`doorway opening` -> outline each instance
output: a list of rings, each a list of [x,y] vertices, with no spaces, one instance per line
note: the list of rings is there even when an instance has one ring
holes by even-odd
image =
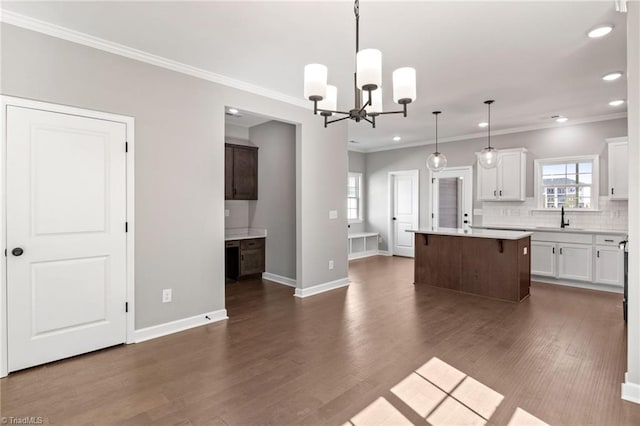
[[[448,168],[438,173],[430,173],[431,192],[430,215],[430,227],[469,229],[472,224],[473,182],[473,176],[472,167],[462,167]]]

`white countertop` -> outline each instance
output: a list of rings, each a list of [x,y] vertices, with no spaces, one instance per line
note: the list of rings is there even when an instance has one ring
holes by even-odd
[[[258,238],[266,238],[267,234],[267,230],[259,228],[230,228],[225,230],[225,241],[240,240]]]
[[[508,240],[516,240],[529,237],[533,232],[504,230],[475,229],[445,228],[440,228],[422,228],[414,230],[407,230],[407,232],[411,232],[423,234],[436,235],[461,236],[467,237],[486,238]]]
[[[628,231],[613,230],[591,229],[574,228],[568,227],[563,228],[557,227],[546,227],[542,226],[538,227],[524,226],[520,227],[512,225],[500,226],[502,225],[474,225],[471,227],[475,229],[496,230],[525,231],[534,232],[547,232],[570,233],[586,234],[609,235],[617,235],[624,236],[628,235]]]

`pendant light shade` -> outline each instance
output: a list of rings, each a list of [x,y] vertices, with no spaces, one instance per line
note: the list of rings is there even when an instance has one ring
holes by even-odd
[[[337,110],[337,87],[332,85],[326,85],[326,95],[324,99],[318,102],[318,108],[326,110]],[[329,115],[334,115],[334,113],[330,112]]]
[[[407,104],[416,100],[416,72],[415,68],[407,67],[399,68],[394,71],[392,75],[393,83],[393,96],[394,102],[401,104]]]
[[[487,129],[488,133],[488,146],[481,151],[478,155],[478,161],[481,167],[487,169],[491,169],[497,167],[499,160],[498,150],[492,147],[491,146],[490,138],[491,134],[491,105],[495,100],[488,100],[484,102],[487,105],[488,111]]]
[[[436,123],[436,148],[434,153],[430,154],[427,160],[426,165],[432,172],[436,173],[441,171],[445,168],[447,164],[447,160],[446,156],[438,151],[438,115],[441,114],[441,111],[434,111],[433,113],[435,117]]]
[[[382,80],[382,56],[381,51],[374,49],[363,49],[356,53],[356,73],[357,87],[362,90],[375,90],[381,86]]]
[[[314,101],[320,101],[326,97],[328,68],[324,65],[318,64],[307,64],[304,69],[304,94],[305,98]]]

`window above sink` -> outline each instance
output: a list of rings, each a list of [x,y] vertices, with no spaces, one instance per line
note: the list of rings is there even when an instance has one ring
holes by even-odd
[[[599,185],[599,158],[596,154],[588,156],[583,156],[540,159],[534,161],[535,173],[534,191],[539,209],[552,211],[559,210],[563,207],[568,211],[593,211],[598,209]]]

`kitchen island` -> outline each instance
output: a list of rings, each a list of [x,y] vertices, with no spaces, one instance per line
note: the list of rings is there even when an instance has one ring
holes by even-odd
[[[531,262],[530,261],[530,232],[476,229],[434,228],[427,228],[407,231],[415,233],[414,285],[419,286],[434,286],[467,293],[515,302],[519,302],[529,296]]]

